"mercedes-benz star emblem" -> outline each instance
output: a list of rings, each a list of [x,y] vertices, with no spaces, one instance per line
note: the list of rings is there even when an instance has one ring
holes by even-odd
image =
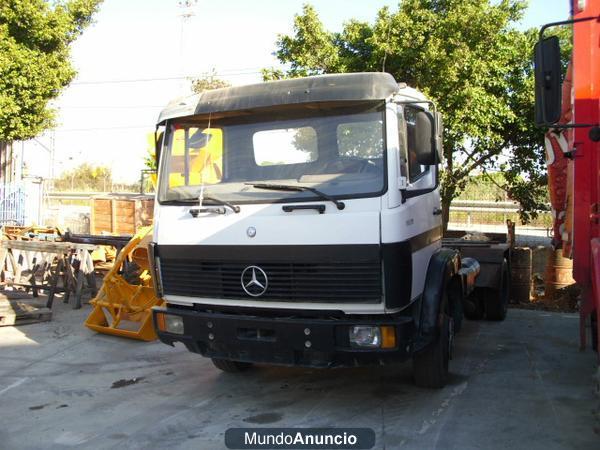
[[[259,266],[248,266],[243,271],[241,275],[241,283],[242,287],[247,294],[253,297],[258,297],[262,295],[266,292],[268,285],[268,278],[265,272]]]
[[[256,229],[254,227],[251,227],[247,228],[247,236],[251,238],[255,237],[256,235]]]

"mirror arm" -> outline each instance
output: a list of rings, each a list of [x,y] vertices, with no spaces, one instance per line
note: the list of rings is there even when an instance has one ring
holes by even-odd
[[[437,124],[435,118],[435,114],[437,110],[435,103],[430,100],[395,100],[394,103],[404,105],[413,105],[426,104],[431,106],[432,110],[428,116],[429,119],[432,125],[432,135],[431,140],[432,148],[435,152],[435,156],[437,160],[436,138],[437,140]],[[405,203],[407,199],[415,197],[432,192],[439,188],[440,183],[439,180],[439,169],[438,164],[442,162],[440,161],[433,166],[435,171],[435,182],[434,186],[428,188],[412,190],[405,189],[400,189],[402,199],[402,203]]]
[[[547,29],[557,26],[569,25],[577,23],[595,20],[600,22],[600,16],[593,16],[591,17],[587,17],[556,22],[546,24],[541,27],[539,33],[538,42],[541,42],[544,38],[544,34]],[[541,108],[543,124],[542,125],[557,129],[581,128],[598,126],[598,124],[564,124],[566,125],[553,124],[547,121],[543,94],[541,97]],[[544,65],[544,52],[540,50],[540,65],[543,73]]]
[[[549,23],[542,26],[539,33],[539,41],[543,40],[545,31],[549,28],[556,26],[568,25],[586,21],[596,20],[600,22],[600,16],[595,16],[591,17],[586,17],[577,19],[573,19],[562,21]]]
[[[541,124],[541,126],[545,126],[551,129],[562,129],[581,128],[596,127],[600,125],[600,124],[596,123],[597,124],[566,124],[562,125],[560,124],[544,123],[546,124]]]
[[[422,104],[426,104],[431,106],[432,108],[432,112],[434,113],[438,111],[434,102],[430,100],[394,100],[394,103],[404,105],[408,105],[415,104],[417,105]]]
[[[438,136],[437,124],[435,116],[435,110],[432,114],[428,114],[428,116],[431,126],[432,133],[431,134],[430,146],[434,154],[434,162],[438,163],[442,161],[437,161],[438,157],[437,146],[437,134]],[[437,179],[436,182],[437,184]]]
[[[395,100],[394,103],[404,105],[413,105],[426,104],[431,106],[431,111],[426,111],[429,113],[428,116],[432,127],[431,146],[435,153],[435,158],[438,159],[436,142],[438,133],[437,127],[437,123],[435,117],[437,110],[436,106],[434,102],[430,100]],[[442,163],[439,160],[438,163]]]

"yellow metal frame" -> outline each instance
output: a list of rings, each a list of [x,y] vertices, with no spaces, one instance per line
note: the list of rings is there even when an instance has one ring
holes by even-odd
[[[152,226],[141,229],[121,251],[115,260],[112,268],[106,275],[102,286],[97,296],[89,303],[95,306],[85,322],[85,326],[100,333],[147,341],[156,340],[157,336],[152,323],[151,307],[162,305],[163,301],[156,296],[152,283],[147,256],[147,247],[152,235]],[[121,268],[132,259],[137,264],[142,272],[139,277],[139,284],[131,284],[127,282],[120,272]],[[127,329],[122,326],[127,326],[138,325],[137,329]]]

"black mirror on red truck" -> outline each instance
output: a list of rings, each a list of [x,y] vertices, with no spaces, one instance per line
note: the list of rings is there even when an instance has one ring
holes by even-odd
[[[547,126],[555,124],[559,121],[561,114],[562,97],[561,76],[562,71],[561,66],[561,62],[559,38],[555,36],[552,36],[541,40],[535,45],[534,51],[535,73],[535,123],[539,126]]]

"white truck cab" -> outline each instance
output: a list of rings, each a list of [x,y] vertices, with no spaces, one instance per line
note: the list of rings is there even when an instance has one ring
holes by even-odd
[[[438,388],[445,383],[453,336],[465,308],[473,307],[467,299],[474,287],[480,264],[469,258],[462,264],[459,251],[443,248],[438,166],[442,153],[442,120],[431,104],[420,92],[398,83],[386,72],[325,75],[214,90],[168,105],[157,121],[162,132],[153,242],[150,249],[156,291],[167,303],[153,312],[159,338],[166,343],[183,342],[189,350],[211,358],[221,370],[238,371],[257,363],[323,367],[394,363],[413,357],[417,383]]]

